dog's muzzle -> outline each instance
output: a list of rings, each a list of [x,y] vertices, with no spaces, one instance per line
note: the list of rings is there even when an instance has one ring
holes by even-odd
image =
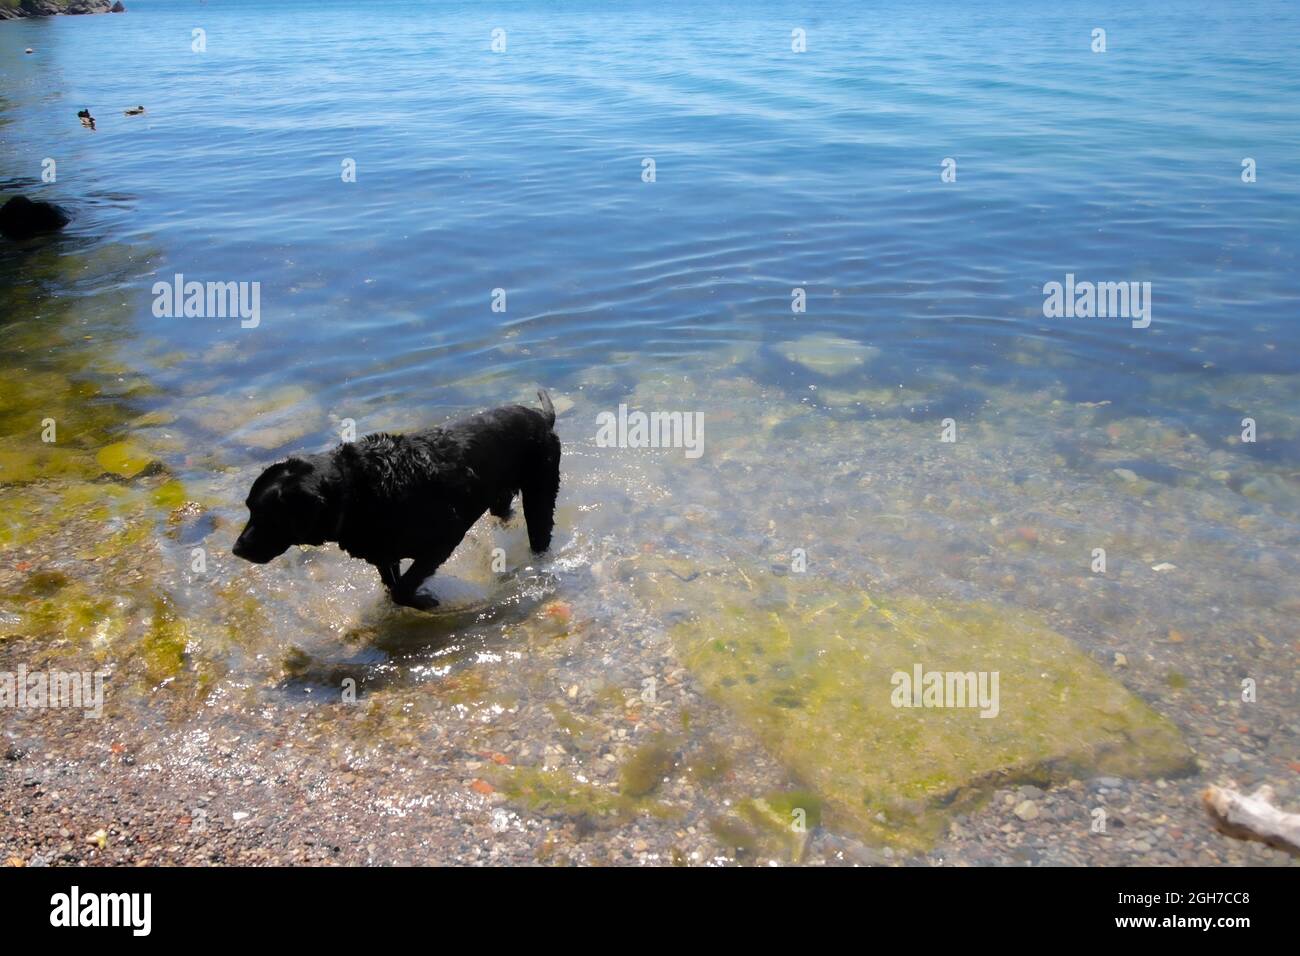
[[[248,530],[246,528],[236,541],[231,551],[235,556],[253,563],[266,564],[287,549],[270,550],[259,547],[249,540]]]

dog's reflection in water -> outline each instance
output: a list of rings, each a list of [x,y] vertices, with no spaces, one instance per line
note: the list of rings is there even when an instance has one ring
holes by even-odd
[[[315,594],[299,594],[302,620],[319,639],[306,648],[300,645],[282,652],[280,688],[310,694],[323,702],[338,701],[341,689],[373,691],[383,687],[441,680],[483,656],[505,653],[519,640],[516,626],[534,620],[536,608],[553,596],[557,583],[553,572],[530,565],[523,526],[518,521],[502,529],[484,522],[476,528],[443,573],[430,582],[439,604],[435,611],[417,614],[383,600],[366,600],[358,616],[354,590],[337,562],[323,553],[313,556],[334,566],[326,580],[314,580]],[[496,554],[504,554],[508,569],[503,572],[485,571]],[[337,604],[333,622],[321,622],[319,615],[324,602]]]

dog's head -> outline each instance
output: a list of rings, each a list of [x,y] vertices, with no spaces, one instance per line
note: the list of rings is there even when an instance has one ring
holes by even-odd
[[[295,544],[323,544],[331,526],[327,476],[316,462],[292,458],[266,469],[253,484],[246,501],[251,516],[232,549],[235,556],[260,564],[269,562]]]

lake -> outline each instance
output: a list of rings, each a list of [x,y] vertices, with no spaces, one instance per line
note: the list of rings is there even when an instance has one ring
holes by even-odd
[[[0,633],[0,665],[111,670],[105,706],[138,759],[84,783],[86,798],[149,766],[180,805],[254,813],[292,844],[298,792],[325,794],[344,862],[677,862],[1262,863],[1274,857],[1209,832],[1195,794],[1224,774],[1295,797],[1300,489],[1299,204],[1300,10],[1283,2],[1156,4],[875,4],[423,3],[133,0],[126,14],[0,22],[0,199],[18,193],[62,203],[75,218],[60,235],[0,246]],[[248,486],[264,465],[374,431],[414,429],[507,401],[533,402],[540,386],[557,399],[564,473],[553,550],[534,559],[520,523],[481,522],[433,583],[445,606],[428,616],[390,606],[373,571],[330,548],[296,550],[264,568],[231,557]],[[955,669],[1003,674],[1000,716],[955,727],[890,705],[890,674]],[[73,762],[94,752],[93,725],[46,714],[5,713],[6,736]],[[641,410],[700,428],[665,447],[637,447],[626,416]],[[1090,840],[1089,816],[1099,800],[1129,813],[1125,831]],[[1024,686],[1057,667],[1051,709]],[[812,810],[807,834],[771,823]],[[949,766],[955,732],[970,762]]]

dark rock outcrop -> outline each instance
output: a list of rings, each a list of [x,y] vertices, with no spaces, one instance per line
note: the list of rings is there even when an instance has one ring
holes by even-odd
[[[14,196],[0,208],[0,233],[9,239],[18,240],[30,238],[39,234],[57,231],[69,222],[70,218],[62,208],[52,203],[41,201],[33,201],[24,196]]]
[[[64,14],[84,14],[107,13],[113,10],[113,0],[19,0],[16,5],[0,2],[0,19],[13,19],[27,17],[37,17]],[[116,5],[122,7],[120,2]]]

